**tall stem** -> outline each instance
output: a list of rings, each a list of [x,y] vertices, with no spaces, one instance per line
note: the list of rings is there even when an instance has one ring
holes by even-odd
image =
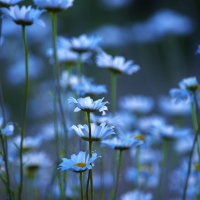
[[[80,82],[81,77],[83,72],[81,71],[83,71],[82,66],[81,53],[78,53],[78,77]]]
[[[56,87],[55,89],[56,91],[56,95],[61,116],[61,119],[65,135],[65,150],[64,150],[67,157],[68,138],[68,133],[66,123],[66,119],[64,111],[62,104],[61,98],[60,83],[60,67],[58,62],[57,53],[57,47],[56,43],[57,39],[57,12],[53,12],[49,14],[51,14],[52,32],[53,51],[53,54],[55,69]],[[66,198],[65,197],[65,195],[64,190],[66,189],[67,185],[67,181],[65,181],[64,186],[64,188],[60,184],[60,191],[62,199]],[[58,118],[57,112],[56,103],[56,101],[54,107],[55,109],[56,115]],[[60,175],[59,176],[59,182],[62,183]],[[57,121],[58,121],[58,119],[54,119]],[[56,121],[55,123],[57,123]]]
[[[113,116],[116,110],[116,99],[117,91],[116,93],[117,83],[117,74],[113,72],[111,74],[111,96],[112,110],[112,112]]]
[[[23,119],[21,133],[20,150],[20,179],[19,190],[18,199],[20,200],[22,199],[23,185],[23,144],[25,132],[26,125],[27,113],[28,98],[29,90],[29,74],[28,57],[28,49],[26,35],[26,30],[24,25],[22,25],[22,31],[23,41],[25,57],[25,75],[26,79],[25,82],[25,98],[24,102]]]
[[[80,172],[80,180],[81,194],[81,200],[85,200],[84,199],[83,196],[84,198],[83,191],[83,172]]]
[[[120,176],[121,167],[122,161],[122,156],[123,150],[120,150],[119,153],[119,159],[117,173],[117,178],[115,188],[114,194],[112,200],[115,200],[117,195],[118,187]]]
[[[92,144],[91,129],[90,116],[90,112],[87,112],[88,125],[89,129],[89,149],[90,157],[92,157]],[[92,169],[90,169],[90,177],[89,175],[90,179],[91,191],[91,199],[93,200],[94,198],[93,183],[93,178]]]
[[[195,145],[198,140],[199,128],[198,126],[197,113],[196,113],[198,109],[198,104],[197,104],[195,96],[194,97],[195,101],[191,103],[191,109],[192,115],[193,127],[195,132],[195,136],[193,142],[192,148],[189,156],[188,168],[187,172],[186,179],[183,192],[182,200],[186,200],[186,195],[187,191],[188,183],[189,178],[191,169],[192,158],[195,147]],[[198,154],[199,152],[199,146],[198,148]]]

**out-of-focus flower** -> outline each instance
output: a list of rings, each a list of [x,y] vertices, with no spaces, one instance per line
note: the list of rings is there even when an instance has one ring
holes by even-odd
[[[185,103],[185,102],[182,101],[178,104],[174,103],[176,102],[171,99],[172,98],[162,96],[162,97],[159,98],[159,102],[158,103],[160,111],[164,114],[171,115],[185,115],[190,113],[190,105]]]
[[[34,0],[34,2],[39,8],[46,9],[48,11],[57,12],[65,10],[72,6],[73,6],[73,4],[74,0]]]
[[[122,109],[124,109],[128,111],[135,112],[139,114],[146,114],[150,112],[153,108],[154,104],[153,98],[145,96],[133,95],[129,95],[131,96],[122,97],[120,101],[120,105]]]
[[[69,74],[69,72],[65,70],[65,71],[62,72],[60,79],[60,86],[63,88],[71,87],[69,88],[71,89],[77,85],[78,85],[79,81],[79,80],[78,76],[71,74]]]
[[[37,18],[46,10],[42,10],[34,9],[30,6],[27,7],[23,6],[21,8],[17,5],[7,8],[1,8],[2,13],[7,16],[11,18],[16,24],[23,25],[32,25],[34,22],[39,23],[42,25],[44,25],[42,21]]]
[[[3,119],[4,118],[0,117],[0,128],[1,134],[8,136],[9,136],[13,135],[14,131],[14,126],[13,122],[11,122],[7,123],[5,127],[1,127],[3,126]]]
[[[121,200],[130,200],[137,199],[138,197],[143,200],[152,200],[153,198],[152,194],[150,193],[143,193],[143,192],[139,190],[135,190],[133,191],[125,193],[127,194],[122,195]]]
[[[3,7],[7,7],[12,6],[24,0],[0,0],[0,6]]]
[[[101,40],[101,38],[92,36],[90,37],[86,36],[88,35],[82,34],[84,35],[81,35],[77,38],[75,38],[75,37],[70,40],[70,49],[73,51],[80,53],[88,52],[89,51],[98,51],[101,49],[98,46],[98,45]]]
[[[94,141],[100,141],[110,135],[115,134],[114,130],[114,126],[106,125],[106,123],[103,123],[99,126],[93,123],[91,123],[91,140]],[[75,126],[74,124],[70,129],[73,129],[77,134],[78,135],[83,139],[89,141],[89,130],[88,125],[84,124],[83,126],[79,124],[80,125]]]
[[[137,146],[142,144],[143,142],[139,140],[132,138],[115,138],[117,137],[114,138],[101,141],[102,146],[108,146],[112,148],[112,149],[121,150],[127,150],[131,148],[133,146]]]
[[[102,51],[102,52],[97,55],[96,62],[97,66],[103,68],[107,68],[113,72],[118,74],[123,73],[130,75],[131,75],[139,70],[141,68],[137,65],[133,64],[133,60],[132,62],[131,60],[125,61],[125,58],[121,56],[117,56],[113,58],[112,56]]]
[[[132,29],[132,34],[133,42],[140,42],[140,43],[152,41],[156,41],[161,39],[165,36],[169,34],[178,35],[186,35],[191,33],[194,29],[194,25],[192,21],[189,17],[178,14],[171,10],[161,10],[157,12],[146,21],[141,23],[137,23],[133,24]]]
[[[76,91],[78,95],[83,96],[81,97],[88,96],[94,96],[103,94],[107,93],[107,90],[105,85],[98,85],[93,83],[93,80],[85,77],[81,77],[81,78],[78,84],[77,84],[73,86],[72,85],[72,89]]]
[[[79,112],[81,110],[87,112],[93,112],[97,111],[102,112],[102,116],[103,115],[107,114],[104,112],[107,110],[107,106],[104,105],[108,103],[109,102],[103,102],[103,100],[104,98],[94,101],[90,97],[80,98],[76,100],[75,98],[71,97],[68,100],[68,104],[72,104],[72,103],[76,105],[77,106],[74,111],[75,112]]]
[[[65,170],[69,170],[78,173],[83,172],[89,169],[92,169],[92,164],[99,156],[98,157],[96,153],[93,153],[91,158],[89,158],[89,154],[86,158],[86,152],[84,152],[80,151],[77,155],[73,154],[72,156],[71,154],[71,159],[62,158],[62,162],[63,161],[59,166],[58,169],[62,170],[61,171]]]
[[[115,8],[117,9],[118,8],[126,7],[130,5],[130,4],[134,2],[134,0],[112,0],[106,1],[108,0],[102,0],[102,2],[104,5],[105,6],[108,8],[112,9]]]
[[[178,88],[174,88],[169,91],[170,95],[175,101],[175,103],[180,103],[178,102],[184,101],[188,103],[192,102],[194,99],[194,95],[196,91],[200,89],[200,87],[196,78],[197,77],[191,77],[187,78],[184,78],[179,84],[180,89]]]

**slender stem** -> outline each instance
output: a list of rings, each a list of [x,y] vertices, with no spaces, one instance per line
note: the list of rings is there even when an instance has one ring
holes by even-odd
[[[111,74],[111,96],[112,110],[112,112],[113,116],[116,110],[116,99],[117,91],[116,93],[117,83],[117,74],[113,72]]]
[[[100,200],[103,200],[104,198],[104,173],[103,175],[104,169],[104,161],[103,163],[104,159],[101,159],[101,182],[102,188],[101,186]],[[101,148],[101,154],[103,158],[104,156],[104,152],[105,154],[104,148]]]
[[[90,171],[89,169],[88,176],[88,177],[86,185],[86,199],[89,200],[89,193],[88,195],[89,191],[89,187],[90,175]]]
[[[12,200],[12,194],[10,184],[9,170],[8,163],[7,150],[6,152],[5,144],[6,140],[5,142],[2,134],[3,133],[0,133],[0,137],[2,146],[3,153],[3,157],[5,164],[6,177],[7,179],[6,178],[7,184],[6,186],[7,190],[7,194],[9,199]]]
[[[92,157],[92,144],[91,129],[90,116],[90,112],[87,112],[88,125],[89,129],[89,149],[90,157]],[[92,169],[90,169],[90,178],[91,192],[91,199],[93,200],[94,198],[93,183],[93,178]]]
[[[198,139],[199,130],[197,116],[198,104],[197,104],[195,96],[194,97],[195,101],[191,103],[191,107],[192,117],[193,127],[195,132],[195,136],[193,142],[192,148],[189,156],[188,168],[186,177],[186,181],[185,181],[183,193],[182,200],[186,200],[186,195],[187,191],[188,183],[189,178],[191,169],[192,158],[195,147],[195,144],[197,143]],[[198,149],[199,151],[199,148]]]
[[[167,157],[169,146],[169,141],[168,139],[164,139],[163,144],[163,151],[162,149],[163,155],[160,168],[160,172],[158,184],[158,190],[157,188],[156,198],[154,199],[159,199],[161,186],[162,184],[162,180],[164,172],[166,159]]]
[[[85,200],[84,199],[83,196],[84,198],[83,191],[83,172],[80,172],[80,180],[81,194],[81,200]]]
[[[25,132],[26,123],[27,115],[28,96],[29,92],[29,74],[28,57],[28,49],[26,35],[26,30],[24,25],[22,25],[23,45],[24,44],[25,62],[25,72],[26,76],[25,89],[25,100],[24,104],[23,119],[21,133],[20,150],[20,179],[19,190],[18,199],[20,200],[22,199],[23,187],[23,143]]]
[[[57,12],[52,12],[51,14],[52,32],[53,51],[54,63],[55,67],[56,85],[56,91],[58,103],[59,108],[61,116],[62,122],[63,127],[65,135],[65,153],[67,157],[68,138],[68,133],[66,123],[66,119],[64,111],[62,104],[61,98],[60,83],[60,79],[59,81],[60,75],[60,67],[58,62],[57,53],[57,47],[56,43],[57,39]],[[67,181],[65,181],[64,183],[64,190],[62,184],[61,186],[60,184],[60,191],[62,199],[66,198],[65,197],[65,195],[64,191],[66,189],[67,185]],[[61,178],[59,175],[59,182],[62,183]],[[56,106],[54,106],[55,110],[56,113],[57,111]]]
[[[80,81],[82,74],[82,64],[81,53],[78,53],[78,75],[79,81]]]
[[[123,150],[120,150],[119,153],[119,159],[117,173],[117,178],[115,188],[114,194],[112,200],[115,200],[117,195],[118,187],[120,176],[121,167],[122,161],[122,156]]]
[[[137,147],[136,148],[136,165],[137,173],[137,177],[136,182],[137,180],[136,185],[137,183],[137,189],[139,189],[139,180],[140,168],[139,170],[140,162],[140,158],[139,160],[140,156],[140,146],[139,146]],[[138,194],[139,196],[139,193]]]

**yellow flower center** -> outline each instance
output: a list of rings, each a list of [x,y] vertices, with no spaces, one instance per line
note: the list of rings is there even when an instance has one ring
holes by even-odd
[[[200,164],[196,164],[195,163],[194,168],[196,171],[200,171]]]
[[[86,166],[86,163],[81,162],[73,165],[76,166],[83,168]]]
[[[144,135],[140,134],[136,135],[135,134],[134,138],[144,141],[145,141],[145,139]]]

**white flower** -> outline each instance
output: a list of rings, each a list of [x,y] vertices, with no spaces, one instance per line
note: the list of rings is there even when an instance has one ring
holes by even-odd
[[[73,154],[72,156],[71,154],[71,159],[62,158],[63,162],[59,165],[58,169],[62,170],[61,171],[65,170],[69,170],[72,171],[77,172],[77,173],[86,171],[88,169],[92,169],[92,164],[97,158],[98,157],[96,153],[93,153],[91,158],[89,158],[89,153],[86,158],[86,152],[79,151],[78,155]]]
[[[46,9],[46,10],[50,11],[57,12],[68,9],[69,7],[73,6],[73,1],[75,0],[34,0],[34,3],[40,8]]]
[[[129,75],[131,75],[139,70],[141,68],[137,65],[133,64],[133,60],[132,62],[131,60],[125,61],[125,58],[121,56],[117,56],[113,58],[112,56],[102,51],[98,56],[97,54],[96,62],[98,67],[105,68],[107,68],[116,73],[125,73]]]
[[[46,10],[42,10],[34,9],[30,6],[27,7],[23,6],[21,8],[17,5],[13,6],[12,5],[9,9],[7,8],[2,8],[1,10],[3,14],[11,18],[16,24],[23,25],[31,25],[35,22],[39,22],[41,25],[45,25],[37,18]]]
[[[11,122],[7,123],[5,127],[1,127],[3,126],[3,117],[0,117],[0,126],[1,134],[8,136],[14,135],[13,134],[14,130],[14,126],[13,122]]]
[[[114,126],[110,126],[105,124],[107,123],[103,123],[99,126],[93,123],[91,123],[91,137],[92,141],[99,141],[112,134],[115,134],[114,129],[113,131]],[[79,136],[85,140],[89,141],[89,130],[88,125],[84,124],[83,126],[79,124],[80,125],[75,126],[74,124],[70,129],[73,129]]]
[[[3,7],[11,6],[16,4],[24,0],[0,0],[0,6]]]
[[[102,102],[104,98],[96,100],[97,101],[92,101],[94,100],[89,97],[81,98],[80,98],[76,100],[75,98],[71,97],[68,100],[68,104],[72,104],[72,103],[76,105],[77,106],[74,111],[75,112],[79,112],[81,110],[87,112],[93,112],[97,111],[102,112],[102,116],[103,115],[107,114],[105,112],[108,108],[104,105],[108,103],[106,100],[106,102]]]
[[[179,84],[179,85],[181,89],[196,90],[199,86],[198,82],[196,77],[190,77],[188,78],[184,78]]]
[[[153,198],[151,193],[142,193],[144,192],[137,190],[135,190],[131,192],[127,192],[126,194],[122,195],[121,200],[133,200],[138,198],[139,196],[139,199],[144,200],[152,200]]]

